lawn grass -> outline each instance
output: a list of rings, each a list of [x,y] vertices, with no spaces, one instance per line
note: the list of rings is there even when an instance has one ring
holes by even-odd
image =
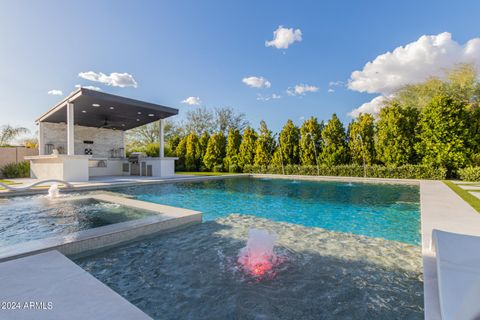
[[[175,174],[186,175],[206,176],[215,176],[228,175],[233,173],[219,172],[175,172]]]
[[[471,194],[469,191],[463,189],[451,181],[444,180],[443,182],[465,201],[473,207],[476,211],[480,213],[480,199]]]
[[[0,182],[8,185],[13,184],[14,184],[16,183],[10,180],[6,180],[0,179]]]

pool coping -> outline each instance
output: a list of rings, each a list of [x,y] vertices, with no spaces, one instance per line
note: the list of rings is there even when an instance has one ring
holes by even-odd
[[[57,250],[63,254],[71,256],[94,252],[95,251],[102,250],[163,232],[169,232],[195,224],[202,222],[202,212],[187,209],[163,205],[109,194],[91,194],[87,195],[76,196],[60,199],[62,201],[70,201],[86,199],[93,199],[99,201],[112,203],[140,210],[150,211],[156,213],[155,215],[139,219],[122,222],[95,228],[80,231],[64,235],[54,236],[12,245],[0,248],[0,262],[3,262],[52,250]]]
[[[21,307],[13,309],[12,308],[0,309],[0,318],[5,319],[15,319],[19,320],[36,319],[70,319],[74,320],[87,319],[97,320],[106,319],[133,320],[142,320],[153,319],[137,307],[57,251],[48,252],[26,257],[11,261],[0,263],[0,283],[2,283],[2,290],[0,290],[0,301],[7,303],[19,303]],[[30,303],[38,304],[38,307],[31,307]]]

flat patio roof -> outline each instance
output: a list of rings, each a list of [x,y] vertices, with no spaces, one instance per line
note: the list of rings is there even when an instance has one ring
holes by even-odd
[[[36,122],[67,123],[67,103],[74,103],[74,113],[75,125],[90,127],[103,128],[119,130],[127,130],[178,114],[178,109],[172,108],[157,104],[132,99],[115,95],[84,88],[79,88],[68,96],[36,120]]]

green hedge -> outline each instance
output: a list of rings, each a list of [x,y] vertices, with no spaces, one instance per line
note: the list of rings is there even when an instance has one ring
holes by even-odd
[[[28,161],[23,161],[25,162],[14,163],[10,163],[2,167],[0,170],[3,176],[7,178],[21,178],[30,177],[30,162]]]
[[[468,167],[461,169],[458,170],[458,174],[461,180],[470,181],[480,181],[480,167],[478,166],[476,167]]]
[[[423,165],[408,165],[397,167],[388,167],[376,165],[367,166],[367,177],[380,178],[420,179],[442,180],[446,178],[446,169],[442,168],[435,168]],[[363,166],[355,165],[340,165],[331,167],[325,166],[319,166],[319,176],[338,176],[361,177],[365,176]],[[311,166],[289,165],[284,167],[286,175],[317,175],[317,166]],[[282,166],[268,166],[270,167],[260,166],[248,165],[244,167],[243,173],[275,174],[282,174]]]

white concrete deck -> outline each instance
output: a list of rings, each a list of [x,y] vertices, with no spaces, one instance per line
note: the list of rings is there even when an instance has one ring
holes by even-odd
[[[20,308],[13,310],[0,308],[0,319],[31,320],[36,319],[103,320],[107,319],[126,320],[145,320],[151,318],[129,302],[57,251],[48,252],[7,262],[0,263],[0,302],[13,302]]]
[[[464,201],[446,185],[440,181],[422,181],[420,185],[421,203],[421,215],[422,251],[423,257],[424,281],[425,320],[434,320],[441,319],[438,292],[435,253],[430,249],[432,230],[436,229],[453,232],[472,235],[480,235],[480,214]]]

